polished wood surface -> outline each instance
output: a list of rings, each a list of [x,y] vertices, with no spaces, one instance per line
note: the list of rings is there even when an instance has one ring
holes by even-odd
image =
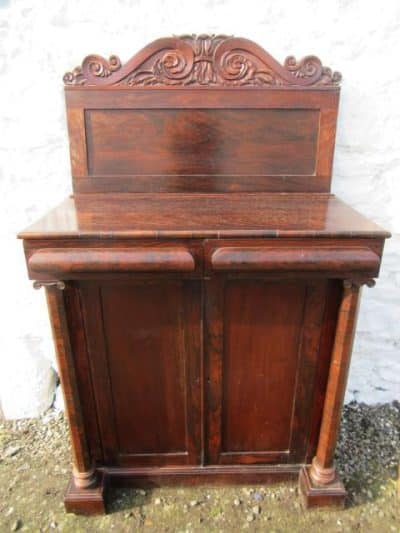
[[[108,60],[98,55],[89,55],[83,60],[82,65],[65,74],[63,79],[66,89],[71,90],[81,89],[90,90],[97,87],[106,90],[112,89],[159,86],[165,90],[169,88],[199,86],[208,88],[214,86],[225,87],[261,87],[270,88],[279,87],[304,90],[316,87],[329,90],[337,86],[341,79],[340,73],[322,65],[320,59],[314,55],[305,57],[298,61],[292,56],[288,56],[282,65],[260,46],[254,42],[247,39],[219,34],[186,35],[157,39],[142,49],[123,65],[117,55],[112,55]]]
[[[207,397],[208,425],[208,461],[219,464],[243,464],[300,462],[305,461],[309,435],[309,426],[306,419],[308,406],[312,405],[312,389],[305,384],[313,383],[326,295],[326,282],[273,281],[260,279],[229,279],[211,280],[207,283],[206,304],[206,324],[207,346],[206,369],[208,389]]]
[[[66,94],[74,193],[185,192],[329,192],[331,180],[339,93],[337,89],[318,89],[301,92],[292,90],[243,88],[208,89],[185,87],[171,90],[145,89],[130,90],[122,89],[110,90],[74,89]],[[146,126],[143,132],[130,123],[129,129],[142,144],[141,134],[147,139],[146,152],[141,154],[138,165],[132,161],[130,151],[136,151],[129,133],[113,133],[115,127],[110,123],[107,129],[88,129],[87,115],[92,109],[115,116],[118,124],[127,122],[132,115],[144,116]],[[172,128],[167,127],[165,118],[166,112],[159,109],[179,110],[186,122],[194,122],[186,128],[184,139],[176,125]],[[272,113],[274,117],[278,111],[291,119],[270,132],[268,123],[261,129],[263,115]],[[243,117],[258,116],[255,126],[259,134],[252,133],[247,142],[240,133],[239,127],[249,128]],[[250,167],[240,174],[229,160],[234,140],[242,169],[247,161]],[[115,159],[116,169],[109,164],[114,156],[103,153],[106,140],[111,141],[110,150],[120,152],[120,145],[124,148],[121,162]],[[308,121],[306,136],[298,127],[299,110]],[[213,129],[205,125],[204,117],[213,115],[216,110]],[[293,170],[289,162],[293,158],[301,163],[301,168]],[[260,144],[262,139],[276,141],[275,148],[269,148],[267,143]],[[319,117],[318,137],[315,142],[315,114]],[[306,149],[306,160],[297,152],[300,147]],[[265,159],[265,149],[272,156],[271,163]],[[209,152],[210,137],[217,146]],[[158,134],[162,140],[160,148],[154,140]],[[148,160],[154,152],[160,162]],[[155,114],[161,118],[153,126]],[[224,109],[231,112],[220,115]],[[195,154],[203,154],[202,160]],[[169,143],[165,140],[170,135]]]
[[[316,56],[308,56],[301,61],[289,56],[283,66],[258,45],[248,40],[217,35],[185,36],[157,40],[143,49],[124,65],[115,55],[108,60],[96,55],[88,56],[80,66],[65,75],[67,110],[74,192],[107,192],[258,191],[329,191],[330,185],[338,104],[340,74],[324,67]]]
[[[223,110],[219,109],[205,110],[158,110],[119,110],[88,110],[85,115],[87,143],[87,162],[89,175],[107,176],[112,175],[168,176],[191,175],[195,176],[208,174],[235,175],[310,175],[314,173],[319,124],[319,114],[317,110],[295,110],[267,109]],[[149,139],[157,138],[157,143],[150,143]],[[292,150],[292,157],[286,156]]]
[[[44,273],[49,272],[54,274],[63,275],[78,272],[105,272],[148,271],[152,272],[163,271],[193,271],[195,267],[194,259],[190,252],[183,247],[144,248],[136,247],[137,248],[99,249],[94,248],[88,249],[68,249],[62,248],[42,249],[36,250],[29,259],[29,266],[35,273]]]
[[[369,248],[354,248],[350,249],[335,247],[323,248],[315,246],[304,249],[304,247],[270,248],[266,246],[252,247],[229,247],[217,248],[213,253],[211,259],[212,268],[217,271],[282,271],[289,270],[312,271],[335,270],[340,271],[375,270],[379,265],[380,257]]]
[[[335,479],[335,472],[333,466],[335,444],[340,422],[340,415],[342,407],[350,362],[351,353],[355,330],[359,300],[359,285],[350,282],[345,284],[341,304],[339,309],[337,327],[328,380],[326,401],[325,402],[320,435],[317,452],[310,474],[311,478],[317,483],[329,483]]]
[[[98,285],[90,285],[81,292],[85,307],[96,305],[102,310],[101,322],[87,324],[87,335],[96,336],[97,344],[102,346],[101,350],[92,351],[91,356],[103,381],[109,382],[110,395],[104,398],[102,390],[95,385],[96,395],[100,402],[98,413],[104,424],[102,431],[107,440],[111,427],[114,434],[108,452],[110,462],[117,465],[154,464],[161,465],[194,464],[198,461],[200,441],[199,401],[200,395],[200,303],[198,282],[172,280],[159,282],[153,281],[117,284],[111,282]]]
[[[298,477],[306,506],[343,505],[347,493],[337,477],[333,459],[355,327],[359,287],[372,286],[379,273],[384,241],[391,235],[330,193],[339,95],[340,74],[322,65],[318,57],[287,58],[283,65],[252,41],[220,35],[186,35],[151,42],[124,64],[116,57],[89,56],[64,78],[74,195],[18,235],[23,239],[28,272],[36,288],[45,287],[71,432],[73,472],[65,497],[66,510],[82,513],[105,512],[106,486],[152,486],[163,483],[262,483]]]
[[[71,438],[74,443],[72,453],[74,475],[76,488],[84,489],[93,486],[96,480],[94,469],[94,462],[88,447],[88,441],[85,430],[85,421],[83,415],[77,376],[71,347],[70,332],[66,311],[66,303],[63,292],[55,287],[46,287],[46,296],[56,353],[58,367],[67,413]]]
[[[347,237],[351,238],[360,237],[386,238],[391,235],[333,195],[327,194],[262,193],[220,194],[183,194],[101,194],[80,195],[69,198],[34,224],[19,234],[20,238],[27,239],[75,237],[76,239],[94,237],[114,239],[118,237],[145,238],[211,238],[234,237]]]

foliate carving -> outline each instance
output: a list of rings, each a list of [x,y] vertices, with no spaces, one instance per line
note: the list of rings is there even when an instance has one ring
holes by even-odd
[[[34,281],[33,284],[33,288],[36,289],[41,289],[42,287],[49,288],[55,288],[59,290],[63,290],[67,287],[66,286],[65,282],[61,281]]]
[[[111,56],[108,60],[96,55],[86,57],[81,66],[65,74],[64,81],[65,85],[92,86],[98,85],[139,87],[154,86],[279,86],[293,86],[310,87],[323,85],[332,86],[337,85],[341,79],[341,75],[322,65],[321,61],[316,56],[308,56],[298,62],[292,55],[286,59],[283,66],[258,45],[248,40],[221,35],[182,35],[184,36],[160,39],[148,45],[123,66],[117,56]]]
[[[173,39],[177,41],[176,48],[161,53],[154,61],[146,62],[144,66],[139,68],[126,79],[126,85],[191,85],[195,84],[202,85],[213,85],[218,83],[217,74],[213,65],[213,59],[217,45],[229,37],[222,35],[202,35],[196,36],[184,35],[177,38]]]

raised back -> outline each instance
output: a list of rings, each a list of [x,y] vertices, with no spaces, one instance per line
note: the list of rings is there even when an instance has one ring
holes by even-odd
[[[97,55],[87,56],[80,67],[64,75],[74,191],[78,193],[93,192],[142,192],[279,191],[328,192],[330,186],[339,94],[340,74],[323,66],[317,57],[309,56],[298,62],[292,56],[286,59],[283,66],[255,43],[240,38],[201,35],[159,39],[148,45],[124,65],[113,55],[108,61]]]

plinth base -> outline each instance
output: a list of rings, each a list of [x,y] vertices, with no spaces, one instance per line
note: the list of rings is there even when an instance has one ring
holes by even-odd
[[[71,513],[88,515],[97,514],[103,514],[106,512],[105,501],[105,496],[107,485],[107,477],[101,472],[97,472],[97,483],[91,487],[87,488],[78,488],[75,484],[72,475],[64,497],[64,503],[66,511]]]
[[[306,508],[319,507],[328,507],[343,508],[344,506],[347,493],[342,483],[337,478],[331,483],[324,485],[316,485],[312,480],[309,473],[310,467],[304,466],[300,471],[299,480],[300,492],[302,496],[304,504]]]

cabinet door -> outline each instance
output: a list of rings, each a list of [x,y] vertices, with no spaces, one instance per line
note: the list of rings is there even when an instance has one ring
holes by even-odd
[[[201,286],[199,281],[162,279],[157,281],[81,282],[80,289],[89,358],[105,464],[122,466],[137,465],[168,465],[195,464],[199,462],[201,453],[200,402],[201,395],[200,372]]]
[[[207,425],[206,429],[207,461],[211,464],[243,464],[301,462],[305,460],[312,424],[313,398],[326,297],[329,283],[325,281],[245,279],[236,279],[220,277],[208,280],[206,295],[206,401]]]

